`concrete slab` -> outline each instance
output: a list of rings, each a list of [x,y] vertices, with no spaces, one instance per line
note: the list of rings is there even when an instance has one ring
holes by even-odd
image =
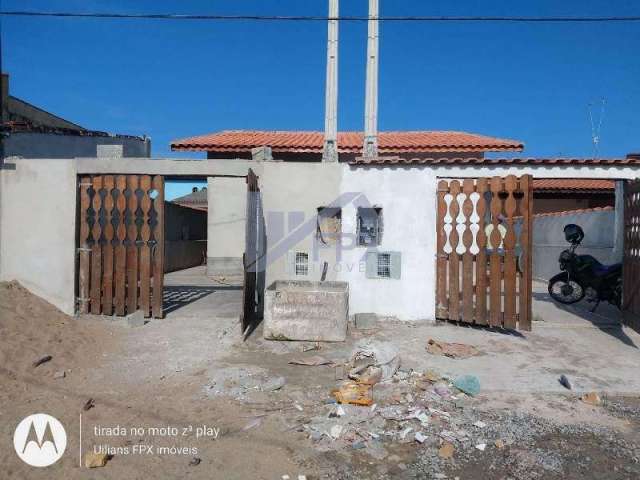
[[[217,318],[239,318],[242,306],[242,288],[241,277],[230,277],[223,280],[207,277],[205,265],[192,268],[165,274],[165,285],[163,299],[165,315],[168,319],[191,317],[201,317],[205,319]]]

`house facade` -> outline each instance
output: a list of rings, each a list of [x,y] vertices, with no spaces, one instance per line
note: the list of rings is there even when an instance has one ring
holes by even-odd
[[[104,157],[151,157],[151,142],[148,137],[140,136],[114,134],[88,129],[34,105],[20,98],[10,95],[9,86],[9,76],[5,73],[0,76],[0,85],[2,112],[1,132],[4,136],[4,157],[43,158]]]
[[[535,179],[593,179],[630,180],[640,177],[640,159],[574,159],[457,157],[453,154],[446,157],[357,159],[351,162],[287,162],[275,160],[219,159],[199,160],[137,159],[108,159],[100,162],[90,159],[16,159],[16,170],[0,172],[0,279],[17,280],[69,314],[76,309],[78,182],[86,175],[152,175],[174,178],[207,177],[209,199],[207,257],[221,262],[211,262],[212,274],[217,276],[219,267],[231,268],[236,261],[241,269],[246,227],[247,174],[251,169],[258,178],[261,215],[264,219],[266,285],[280,279],[319,280],[327,261],[327,279],[349,282],[349,309],[351,314],[370,313],[395,316],[401,319],[432,321],[436,318],[436,295],[439,227],[438,223],[439,183],[451,179],[476,181],[485,178],[531,175]],[[618,244],[622,243],[622,209],[617,206],[612,232]],[[224,212],[225,202],[234,208]]]

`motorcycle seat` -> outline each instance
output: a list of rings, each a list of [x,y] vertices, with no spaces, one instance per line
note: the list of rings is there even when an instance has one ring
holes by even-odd
[[[601,265],[603,264],[598,265],[595,269],[595,273],[599,275],[606,275],[617,271],[621,269],[622,265],[623,264],[617,263],[619,264],[605,265]]]

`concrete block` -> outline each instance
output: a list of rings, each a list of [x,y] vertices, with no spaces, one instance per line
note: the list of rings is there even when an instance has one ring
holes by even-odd
[[[140,309],[126,316],[127,324],[130,327],[137,327],[144,326],[148,320],[146,320],[143,313]]]
[[[361,330],[365,330],[372,329],[377,327],[377,315],[374,313],[359,313],[354,315],[354,322],[355,328]]]
[[[267,288],[265,294],[264,325],[264,338],[272,340],[326,341],[344,341],[346,337],[348,316],[349,288],[347,282],[285,281],[276,281]]]

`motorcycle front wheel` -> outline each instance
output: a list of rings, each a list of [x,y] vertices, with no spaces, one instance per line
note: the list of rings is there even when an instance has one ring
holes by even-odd
[[[550,296],[556,301],[563,304],[572,304],[578,302],[584,298],[585,294],[585,290],[579,283],[572,279],[568,279],[567,273],[563,272],[553,277],[548,284],[548,291]]]

